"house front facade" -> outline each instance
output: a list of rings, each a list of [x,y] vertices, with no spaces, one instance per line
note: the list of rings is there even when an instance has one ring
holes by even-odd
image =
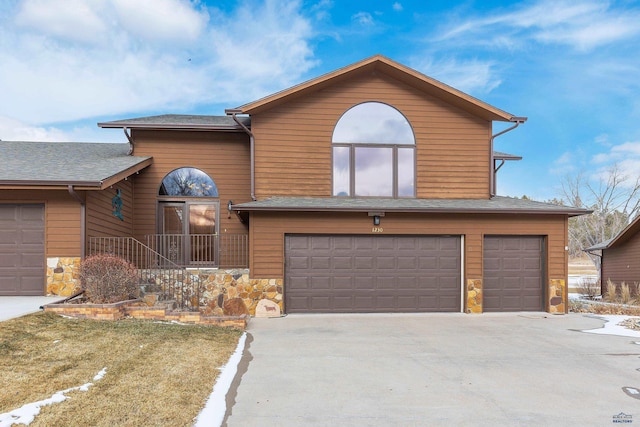
[[[110,176],[90,177],[100,185],[67,185],[48,191],[46,176],[38,183],[0,175],[0,212],[14,219],[3,226],[5,230],[22,230],[33,206],[40,205],[42,244],[35,258],[44,260],[54,270],[44,273],[50,286],[41,292],[53,292],[54,275],[67,273],[54,259],[77,261],[97,248],[114,249],[126,237],[149,257],[160,256],[193,275],[213,277],[216,291],[207,287],[206,306],[219,309],[230,299],[240,300],[253,315],[260,300],[270,300],[286,313],[367,312],[446,312],[545,311],[563,314],[567,309],[567,218],[585,211],[495,195],[497,171],[505,162],[520,157],[494,151],[493,141],[503,133],[493,134],[492,122],[510,122],[509,132],[527,120],[494,107],[384,57],[376,56],[243,106],[227,110],[225,116],[154,116],[100,123],[103,128],[123,128],[129,142],[119,155],[135,164]],[[65,229],[67,248],[56,243]],[[9,278],[14,267],[2,267]],[[63,213],[57,206],[62,204],[69,210]]]

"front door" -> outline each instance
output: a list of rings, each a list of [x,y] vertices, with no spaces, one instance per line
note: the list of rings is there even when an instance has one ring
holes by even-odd
[[[160,216],[159,220],[160,230],[156,247],[161,250],[162,255],[179,265],[199,265],[216,266],[218,259],[217,230],[216,230],[218,206],[218,202],[164,202],[160,204]]]

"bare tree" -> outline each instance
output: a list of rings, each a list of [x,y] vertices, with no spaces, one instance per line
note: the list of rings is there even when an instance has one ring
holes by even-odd
[[[590,209],[594,212],[590,215],[586,215],[570,218],[569,223],[569,247],[570,255],[577,255],[585,249],[613,238],[628,225],[629,221],[638,214],[640,207],[640,176],[633,178],[623,173],[618,164],[614,164],[602,175],[598,179],[590,181],[581,174],[577,176],[565,178],[562,185],[562,202],[574,207]],[[590,253],[588,254],[600,272],[600,257]]]

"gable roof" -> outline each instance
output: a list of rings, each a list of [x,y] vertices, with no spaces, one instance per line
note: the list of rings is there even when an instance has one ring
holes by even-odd
[[[398,199],[376,198],[354,198],[332,197],[322,198],[300,197],[273,197],[268,199],[233,205],[232,209],[239,212],[260,211],[270,211],[327,212],[331,211],[356,212],[384,212],[447,213],[530,214],[559,214],[571,216],[576,216],[591,213],[588,210],[523,199],[499,196],[495,196],[490,199],[422,199],[414,198]]]
[[[77,186],[77,189],[104,189],[152,164],[152,157],[128,156],[129,145],[120,143],[88,143],[0,141],[0,151],[2,157],[11,160],[5,161],[0,171],[0,188],[17,188],[32,187],[50,188],[54,187],[65,188],[69,185]]]
[[[603,242],[597,244],[585,249],[588,252],[607,249],[618,246],[628,241],[640,231],[640,215],[638,215],[632,222],[614,237]]]
[[[230,131],[244,131],[234,120],[231,116],[193,115],[166,114],[161,115],[127,119],[97,123],[100,128],[122,128],[160,130],[207,130]],[[250,125],[250,117],[237,117],[246,126]]]
[[[484,119],[489,120],[515,122],[525,122],[526,118],[516,116],[497,108],[428,76],[394,61],[381,55],[376,55],[369,58],[276,93],[233,109],[226,110],[227,114],[254,114],[309,93],[314,92],[359,74],[375,71],[382,73],[405,83],[423,92],[427,93]]]

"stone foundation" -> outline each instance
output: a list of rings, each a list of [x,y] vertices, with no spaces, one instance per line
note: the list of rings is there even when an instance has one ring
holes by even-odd
[[[566,299],[565,298],[566,283],[564,279],[550,279],[549,283],[548,292],[548,312],[554,314],[565,314],[567,306],[565,303]]]
[[[483,313],[482,290],[482,279],[467,279],[467,302],[466,313]]]
[[[70,296],[80,289],[79,271],[81,262],[81,257],[51,257],[47,259],[47,295]]]
[[[214,269],[191,269],[175,278],[161,275],[153,276],[153,284],[161,287],[170,286],[184,286],[192,290],[188,293],[194,300],[189,302],[193,305],[198,304],[202,313],[207,316],[240,315],[246,313],[253,315],[260,300],[267,299],[277,304],[282,312],[283,306],[283,279],[257,279],[249,277],[249,270],[243,269],[218,270]]]

